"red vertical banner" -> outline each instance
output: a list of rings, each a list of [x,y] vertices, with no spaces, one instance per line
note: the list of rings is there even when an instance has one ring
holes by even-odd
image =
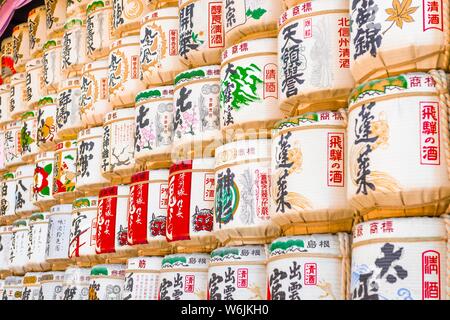
[[[328,152],[327,161],[328,170],[327,175],[327,185],[330,187],[344,187],[344,155],[345,153],[344,148],[345,144],[344,139],[344,133],[340,132],[329,132],[327,140],[327,154]]]
[[[264,65],[263,75],[264,79],[263,94],[263,98],[265,99],[269,97],[278,98],[278,90],[277,83],[278,79],[277,70],[277,65],[272,63]]]
[[[128,207],[128,231],[127,235],[129,244],[133,245],[140,244],[147,244],[147,231],[148,209],[149,171],[145,171],[134,174],[131,179],[130,193]]]
[[[440,253],[433,250],[429,250],[422,253],[422,300],[441,300],[440,266]]]
[[[224,46],[224,32],[222,14],[223,6],[222,2],[209,2],[208,15],[209,45],[209,48],[219,48]]]
[[[420,155],[421,153],[420,163],[423,165],[440,165],[440,130],[439,107],[439,102],[420,102]]]
[[[115,253],[115,237],[116,221],[117,199],[117,186],[100,189],[102,190],[99,193],[99,198],[97,216],[96,248],[96,254],[111,253]]]

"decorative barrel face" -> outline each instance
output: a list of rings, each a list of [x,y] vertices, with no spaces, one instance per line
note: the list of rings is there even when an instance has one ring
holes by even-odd
[[[94,128],[86,129],[79,132],[77,142],[77,166],[76,189],[85,192],[96,192],[103,187],[109,184],[109,181],[101,175],[102,151],[102,141],[103,127],[96,127]]]
[[[0,49],[1,53],[1,77],[4,79],[12,75],[16,72],[14,68],[14,44],[13,37],[7,37],[2,40]]]
[[[226,45],[229,46],[236,44],[240,40],[259,37],[263,36],[268,37],[276,37],[278,19],[281,15],[283,11],[282,1],[235,0],[233,1],[224,1],[224,23]]]
[[[168,198],[168,180],[169,170],[165,169],[145,171],[134,174],[131,179],[130,194],[128,205],[128,243],[137,248],[147,255],[154,254],[164,254],[170,251],[166,239],[166,222]]]
[[[27,265],[27,269],[34,271],[40,271],[49,270],[51,266],[47,263],[45,259],[46,247],[48,232],[48,225],[49,221],[48,218],[49,212],[41,212],[35,213],[29,218],[29,225],[30,227],[28,239],[28,244],[29,252],[28,250],[29,261]]]
[[[82,67],[86,61],[86,25],[85,20],[80,17],[75,17],[67,21],[64,27],[64,35],[62,41],[61,71],[64,76],[67,77],[79,75]]]
[[[208,264],[210,259],[208,254],[172,254],[164,257],[162,261],[162,267],[160,275],[158,300],[207,300],[208,273]]]
[[[28,272],[24,275],[23,280],[23,286],[24,284],[22,295],[22,300],[39,300],[40,291],[41,289],[40,280],[42,273],[40,272]]]
[[[238,247],[225,247],[214,250],[211,255],[208,272],[208,300],[267,300],[266,269],[266,248],[263,246],[240,246]]]
[[[171,163],[171,150],[173,139],[173,115],[174,111],[173,98],[173,86],[166,86],[146,90],[139,93],[136,97],[136,105],[135,109],[136,119],[135,148],[134,153],[134,157],[137,163],[145,163],[149,166],[157,166]]]
[[[25,71],[25,63],[30,59],[29,38],[29,33],[28,24],[29,23],[25,22],[14,27],[12,32],[13,42],[13,50],[14,68],[17,72],[21,72]]]
[[[260,140],[244,140],[226,144],[216,149],[215,178],[215,202],[214,233],[221,243],[234,245],[247,244],[260,244],[269,242],[279,234],[279,228],[270,221],[269,216],[271,179],[270,160],[271,140],[262,139]]]
[[[4,146],[5,154],[5,164],[7,168],[19,165],[24,163],[21,156],[22,155],[21,130],[23,125],[22,121],[12,121],[7,124],[5,128],[5,142]]]
[[[126,34],[138,34],[141,20],[150,10],[150,0],[131,0],[127,1],[119,0],[112,0],[113,6],[113,31],[118,39]]]
[[[350,44],[351,58],[351,70],[355,80],[359,83],[370,80],[387,77],[391,74],[398,74],[402,72],[419,71],[427,71],[431,69],[446,69],[449,62],[448,57],[449,53],[444,44],[448,41],[449,19],[445,17],[449,4],[445,1],[418,0],[397,2],[393,1],[373,1],[369,3],[351,0],[351,40]],[[362,15],[365,19],[359,19]]]
[[[74,78],[69,78],[62,81],[61,89],[58,95],[58,105],[56,117],[57,131],[57,135],[58,139],[63,140],[72,139],[76,138],[77,134],[83,127],[80,115],[80,105],[81,89],[80,78],[76,77]]]
[[[42,53],[43,46],[47,39],[46,18],[46,9],[45,5],[34,8],[30,11],[28,15],[29,44],[29,49],[30,57],[41,57]]]
[[[174,118],[174,133],[172,153],[178,159],[187,159],[192,158],[194,154],[198,157],[207,157],[213,155],[217,143],[213,143],[220,135],[220,109],[219,104],[220,82],[220,67],[215,65],[193,69],[179,74],[175,79],[174,96],[175,111]]]
[[[55,161],[53,183],[53,195],[57,200],[61,199],[68,201],[75,199],[81,193],[76,188],[77,162],[77,141],[75,140],[60,142],[56,147],[55,153]]]
[[[40,279],[41,289],[40,296],[39,300],[63,300],[64,294],[63,290],[64,272],[60,271],[53,271],[49,272],[43,272]]]
[[[112,111],[112,106],[109,102],[108,98],[109,94],[108,89],[108,59],[98,60],[84,65],[81,80],[81,96],[79,102],[79,109],[81,120],[83,126],[93,126],[102,125],[104,116],[109,112]]]
[[[204,158],[185,161],[180,161],[174,164],[170,167],[168,183],[169,189],[166,230],[166,235],[167,241],[173,245],[178,252],[209,252],[216,247],[216,239],[212,232],[213,226],[214,199],[215,187],[214,173],[213,169],[215,160],[214,158]]]
[[[247,132],[238,132],[251,129],[252,133],[269,135],[273,125],[284,116],[278,106],[278,88],[277,43],[275,38],[265,38],[240,43],[225,50],[222,55],[220,105],[221,125],[222,131],[233,138],[242,137]],[[235,134],[233,130],[238,130]]]
[[[26,78],[25,99],[25,103],[28,109],[33,109],[36,107],[39,100],[45,93],[45,85],[43,73],[44,71],[43,61],[42,58],[35,58],[37,59],[29,60],[26,64]]]
[[[175,76],[179,73],[187,69],[185,62],[178,54],[179,46],[179,30],[178,7],[170,7],[157,10],[151,12],[142,19],[140,33],[140,61],[141,73],[144,80],[149,86],[154,86],[173,83]]]
[[[0,226],[0,272],[9,272],[8,265],[9,267],[9,259],[11,243],[13,235],[13,226],[11,225],[6,225],[4,226]]]
[[[54,160],[54,152],[44,152],[37,155],[35,162],[36,162],[34,174],[33,193],[33,199],[35,204],[40,207],[44,209],[48,209],[57,202],[53,196],[53,180],[55,167]]]
[[[16,119],[22,114],[27,111],[26,96],[26,73],[24,72],[14,74],[11,78],[11,82],[10,101],[9,103],[10,109],[9,108],[11,118]]]
[[[68,255],[70,231],[71,227],[72,204],[64,204],[51,207],[50,211],[48,229],[48,235],[46,249],[46,260],[49,262],[60,262],[64,263],[68,262]]]
[[[27,165],[19,166],[15,172],[15,211],[16,215],[20,216],[24,216],[29,215],[33,212],[38,211],[39,207],[35,206],[32,200],[33,192],[33,185],[35,164],[29,164]]]
[[[61,67],[62,45],[62,38],[55,38],[46,42],[43,49],[43,78],[45,86],[45,89],[49,95],[50,94],[56,93],[60,90],[61,80]]]
[[[9,84],[4,84],[0,85],[0,125],[2,125],[10,121],[10,105],[11,85]]]
[[[221,53],[225,45],[223,14],[224,7],[222,1],[208,0],[196,0],[192,1],[184,0],[179,0],[179,55],[185,59],[186,63],[194,67],[220,63]]]
[[[109,80],[108,84],[109,88],[109,96],[111,104],[116,108],[121,108],[134,106],[134,101],[136,94],[147,88],[145,84],[140,78],[139,69],[139,56],[140,46],[139,35],[135,36],[129,36],[115,41],[111,44],[109,58]]]
[[[358,86],[351,94],[349,100],[348,141],[348,159],[349,163],[347,192],[351,205],[360,211],[364,218],[374,219],[398,216],[439,215],[445,212],[449,204],[450,183],[448,177],[445,153],[448,133],[443,123],[445,108],[440,104],[434,79],[428,74],[422,73],[411,73],[373,81]]]
[[[91,270],[90,268],[68,267],[65,272],[63,284],[63,289],[64,295],[63,300],[88,300],[89,296],[89,288],[90,274]]]
[[[350,48],[349,11],[348,0],[329,1],[319,0],[301,4],[286,11],[279,19],[278,45],[279,89],[280,108],[286,115],[294,115],[312,111],[336,109],[346,106],[348,95],[354,84],[352,76],[349,69],[350,65]]]
[[[89,300],[123,300],[123,289],[125,277],[125,265],[121,264],[103,264],[94,266],[91,270],[90,278],[89,293]]]
[[[28,239],[29,227],[27,219],[15,220],[13,224],[13,235],[12,237],[9,255],[9,268],[14,274],[23,275],[25,272],[25,267],[29,259],[27,254],[29,250],[28,247]]]
[[[4,290],[2,300],[22,300],[23,284],[23,277],[15,276],[10,276],[5,278]]]
[[[283,120],[276,124],[273,137],[271,156],[272,187],[271,202],[271,219],[282,227],[284,234],[291,235],[328,232],[333,233],[343,231],[350,232],[353,221],[353,210],[348,206],[347,195],[346,164],[347,160],[346,153],[347,140],[346,135],[346,126],[343,116],[340,112],[322,111],[324,112],[309,113],[296,117]]]
[[[106,177],[111,179],[114,181],[118,180],[123,181],[129,181],[134,170],[134,150],[135,126],[135,114],[134,109],[130,108],[126,109],[121,109],[108,113],[105,117],[103,129],[102,158],[102,174]]]
[[[402,218],[370,221],[356,225],[354,229],[352,251],[351,288],[350,292],[352,300],[438,300],[447,298],[447,290],[446,279],[448,279],[447,268],[447,236],[444,219],[438,218],[422,218]]]
[[[45,151],[54,149],[55,145],[56,133],[57,128],[56,119],[57,110],[58,104],[56,95],[48,95],[43,97],[38,101],[37,132],[37,145],[40,151]]]
[[[300,236],[283,237],[276,240],[269,246],[269,255],[267,267],[268,295],[268,300],[345,300],[350,260],[349,236],[343,232],[338,234],[316,234]]]
[[[46,14],[46,26],[48,38],[52,38],[53,37],[62,35],[64,31],[64,26],[66,19],[67,0],[45,0]]]
[[[5,221],[14,220],[15,216],[15,172],[7,172],[2,175],[1,186],[0,209],[0,220]]]
[[[125,276],[123,300],[158,300],[158,287],[162,262],[163,258],[161,257],[138,257],[129,259],[127,263],[127,268],[125,272]]]
[[[113,20],[112,0],[98,1],[94,0],[87,5],[86,14],[87,14],[86,25],[86,53],[87,57],[93,60],[101,58],[107,57],[109,53],[109,47],[113,39],[112,30],[112,18]]]
[[[21,157],[24,162],[28,162],[33,161],[39,150],[37,143],[37,132],[38,128],[37,115],[38,112],[34,111],[28,111],[21,115],[22,123],[22,127],[20,131]]]

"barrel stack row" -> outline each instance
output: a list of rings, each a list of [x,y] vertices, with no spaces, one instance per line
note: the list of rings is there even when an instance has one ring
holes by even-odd
[[[28,23],[14,28],[12,37],[2,41],[2,84],[0,88],[0,142],[0,169],[4,170],[0,199],[1,242],[0,273],[5,285],[4,297],[21,296],[30,298],[30,285],[37,292],[50,278],[59,284],[57,299],[76,297],[68,288],[72,282],[89,289],[81,299],[449,299],[448,209],[450,204],[449,99],[447,75],[450,54],[449,1],[408,0],[388,2],[375,0],[303,1],[163,1],[73,1],[56,0],[30,11]]]

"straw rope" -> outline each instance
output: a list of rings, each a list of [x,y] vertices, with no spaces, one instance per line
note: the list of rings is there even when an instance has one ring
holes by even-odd
[[[341,276],[341,296],[344,300],[349,299],[350,295],[349,296],[350,288],[350,267],[351,269],[350,260],[350,256],[349,235],[346,233],[338,233],[339,245],[340,252],[342,256],[341,265],[342,269]]]
[[[447,235],[447,250],[446,265],[447,273],[446,271],[447,277],[446,281],[447,291],[447,295],[446,300],[450,300],[450,215],[446,214],[442,216],[444,220],[446,225]]]

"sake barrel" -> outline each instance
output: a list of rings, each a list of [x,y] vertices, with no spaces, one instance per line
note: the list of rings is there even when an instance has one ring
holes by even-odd
[[[53,150],[56,144],[56,132],[57,128],[56,119],[58,104],[56,95],[46,95],[41,98],[38,103],[37,130],[37,145],[40,151],[44,151]]]
[[[45,85],[43,73],[44,68],[42,58],[38,58],[30,60],[26,63],[26,75],[25,102],[28,109],[34,109],[37,105],[39,100],[45,93]]]
[[[171,156],[170,156],[173,138],[173,113],[174,109],[173,102],[173,86],[166,86],[146,90],[139,93],[136,97],[136,106],[135,110],[136,118],[135,148],[134,153],[134,158],[138,164],[145,164],[149,167],[155,168],[160,167],[168,167],[171,163]]]
[[[98,192],[103,187],[109,184],[109,181],[101,175],[102,151],[102,141],[103,127],[96,127],[83,130],[79,132],[77,142],[77,166],[76,189],[85,192]]]
[[[280,108],[286,115],[294,115],[312,111],[333,110],[346,106],[348,96],[354,85],[354,81],[350,72],[350,42],[349,19],[349,6],[347,0],[331,1],[319,0],[301,4],[286,11],[279,19],[278,48],[278,60],[279,74],[278,81],[280,85],[278,89]]]
[[[33,193],[33,197],[34,203],[42,209],[48,210],[52,205],[56,204],[56,200],[53,196],[53,186],[55,166],[54,159],[54,152],[42,152],[37,155],[35,162],[36,162],[34,174]]]
[[[169,170],[165,169],[138,172],[131,177],[130,194],[128,204],[128,231],[127,235],[128,243],[134,247],[140,250],[140,255],[155,255],[166,254],[170,252],[170,248],[166,240],[166,222],[168,198],[168,180]]]
[[[52,38],[53,37],[62,35],[64,31],[64,25],[66,20],[67,0],[45,0],[46,12],[46,26],[48,38]]]
[[[61,67],[62,45],[62,38],[55,38],[46,42],[43,49],[43,77],[45,85],[45,88],[48,94],[52,94],[56,93],[60,90],[61,80]],[[58,0],[50,0],[53,1],[60,1]]]
[[[0,273],[3,274],[8,274],[9,272],[9,259],[11,243],[13,235],[13,228],[15,228],[11,225],[3,225],[5,226],[0,226]]]
[[[16,275],[25,275],[25,267],[29,259],[28,255],[29,249],[28,245],[29,229],[28,219],[20,219],[12,222],[13,228],[13,232],[10,249],[9,256],[9,269]]]
[[[48,232],[49,216],[48,218],[49,212],[39,212],[31,215],[29,219],[29,225],[30,227],[28,240],[29,254],[29,260],[26,266],[26,270],[39,271],[45,271],[50,270],[51,266],[45,259]]]
[[[64,27],[64,33],[62,41],[61,71],[63,76],[67,77],[79,75],[82,67],[86,62],[86,27],[85,20],[81,16],[77,16],[71,19],[68,19]]]
[[[144,80],[148,85],[155,86],[163,84],[172,84],[177,74],[187,69],[186,62],[178,55],[179,45],[179,38],[178,34],[179,30],[178,7],[168,7],[151,12],[142,19],[140,33],[140,66],[142,75]]]
[[[260,244],[267,243],[274,239],[280,232],[279,227],[272,222],[269,215],[270,203],[271,173],[270,169],[271,151],[271,140],[265,139],[258,140],[243,140],[229,143],[219,147],[216,150],[215,177],[215,201],[214,234],[223,245]]]
[[[125,265],[121,264],[103,264],[94,266],[91,270],[89,289],[89,300],[122,300],[123,294],[123,289],[125,274]]]
[[[275,122],[284,117],[278,106],[278,81],[277,42],[275,38],[264,38],[240,43],[225,50],[222,55],[221,78],[220,111],[222,132],[230,139],[242,140],[246,137],[268,137]]]
[[[69,260],[68,256],[69,242],[72,218],[72,204],[59,204],[51,207],[49,216],[47,245],[46,250],[46,259],[48,263],[63,264],[69,265]]]
[[[240,246],[238,247],[230,247],[218,248],[211,253],[208,272],[208,300],[267,300],[266,261],[266,248],[263,246]]]
[[[13,49],[14,69],[18,72],[25,72],[25,64],[30,58],[29,38],[29,34],[28,23],[24,22],[14,27],[12,32],[13,42]]]
[[[73,203],[72,219],[69,244],[69,258],[75,261],[80,261],[89,262],[97,260],[95,248],[97,215],[98,201],[97,196],[92,196],[90,197],[84,197],[76,199]]]
[[[421,218],[401,218],[370,221],[356,225],[354,229],[352,246],[351,299],[356,300],[433,300],[448,299],[448,288],[446,284],[448,277],[448,267],[447,234],[444,219],[438,218],[419,217]]]
[[[40,280],[41,286],[41,292],[39,300],[63,300],[64,294],[63,290],[64,272],[62,271],[51,271],[42,273]]]
[[[85,13],[86,12],[86,8],[88,1],[86,0],[75,0],[71,1],[68,1],[67,3],[67,7],[66,11],[68,16],[81,15]]]
[[[268,295],[268,300],[345,300],[350,269],[350,259],[349,236],[343,232],[338,234],[317,234],[298,236],[291,236],[279,238],[272,242],[269,247],[267,267]]]
[[[125,273],[123,300],[158,300],[158,287],[162,262],[163,258],[161,257],[138,257],[134,258],[128,259],[127,266]]]
[[[240,40],[247,40],[264,37],[276,37],[277,31],[277,22],[283,11],[282,1],[266,1],[252,0],[248,1],[236,0],[234,1],[224,1],[224,11],[223,16],[225,21],[223,22],[225,35],[226,45],[229,46],[236,44]]]
[[[42,52],[43,46],[47,39],[46,13],[46,9],[45,5],[44,5],[33,8],[28,14],[28,18],[29,42],[29,51],[30,57],[34,57],[33,58],[42,56]]]
[[[132,107],[127,109],[119,109],[109,113],[105,117],[103,129],[102,158],[102,163],[101,172],[103,176],[113,181],[128,182],[134,172],[134,148],[135,130],[136,126],[135,121],[135,112]]]
[[[289,235],[317,233],[351,231],[353,220],[353,211],[347,202],[346,155],[347,150],[346,125],[343,116],[340,112],[320,111],[283,120],[276,124],[272,141],[271,164],[272,177],[271,182],[271,208],[270,212],[271,220],[281,226],[284,234]]]
[[[0,299],[4,300],[3,299],[4,289],[5,281],[4,279],[0,279]]]
[[[90,272],[91,272],[90,268],[68,267],[65,272],[63,284],[63,289],[64,295],[63,300],[88,300],[89,296],[89,290]]]
[[[180,160],[188,159],[194,156],[199,157],[208,157],[213,156],[215,147],[218,145],[217,140],[220,134],[220,108],[219,103],[220,81],[220,66],[213,65],[194,69],[181,73],[175,78],[174,97],[175,108],[174,121],[174,134],[172,152],[173,156]]]
[[[107,57],[109,53],[109,47],[113,39],[112,28],[112,21],[113,17],[112,10],[112,0],[98,1],[93,0],[89,3],[86,10],[87,17],[86,22],[86,54],[88,58],[92,60]]]
[[[39,208],[33,204],[33,188],[35,164],[26,164],[18,167],[15,172],[15,211],[16,215],[21,216],[29,216],[33,212],[39,211]]]
[[[23,277],[17,276],[10,276],[5,278],[4,290],[2,300],[22,300],[23,282]]]
[[[136,252],[135,248],[130,247],[127,240],[128,225],[127,220],[127,208],[129,193],[129,186],[125,185],[117,185],[119,186],[106,187],[100,190],[98,198],[97,222],[96,237],[96,253],[101,254],[106,258],[121,258],[133,256]]]
[[[23,280],[23,285],[22,300],[39,300],[39,295],[41,288],[40,282],[39,281],[41,276],[41,272],[28,272],[24,275]]]
[[[186,60],[187,63],[194,67],[220,63],[221,53],[225,45],[225,40],[223,18],[223,5],[222,1],[205,0],[196,0],[192,1],[186,0],[179,0],[179,55]]]
[[[79,110],[82,124],[89,127],[103,124],[103,119],[106,113],[112,111],[112,106],[109,102],[108,97],[109,96],[108,89],[108,59],[98,60],[84,65],[81,80],[81,96],[79,102]]]
[[[16,217],[15,212],[15,174],[14,170],[9,172],[5,172],[2,176],[1,185],[0,210],[0,220],[2,224],[6,222],[10,222],[14,221]]]
[[[14,68],[14,44],[13,37],[5,37],[1,42],[0,50],[1,52],[1,74],[2,78],[5,78],[10,76],[16,72]]]
[[[5,142],[4,146],[5,154],[5,164],[7,168],[14,167],[24,163],[21,156],[22,152],[21,145],[21,130],[23,125],[22,121],[18,120],[14,121],[8,123],[5,128]]]
[[[53,182],[53,195],[57,201],[58,200],[71,201],[80,195],[80,191],[76,189],[77,161],[77,140],[68,140],[57,144],[55,152],[55,164]]]
[[[0,125],[6,124],[7,122],[11,120],[10,115],[10,105],[11,85],[9,84],[4,84],[0,85]]]
[[[122,38],[113,42],[110,47],[109,62],[109,80],[108,84],[109,88],[109,99],[114,108],[122,108],[134,106],[135,95],[146,88],[146,84],[140,79],[139,64],[139,56],[140,46],[139,35],[135,35]],[[136,3],[142,0],[135,0]]]
[[[17,73],[11,76],[11,80],[10,103],[9,102],[10,110],[10,116],[12,119],[16,119],[20,117],[20,115],[28,110],[26,103],[26,72],[20,72],[22,73]]]
[[[3,172],[5,169],[6,171],[5,156],[5,152],[4,148],[0,148],[0,172]],[[5,133],[3,129],[0,129],[0,145],[4,146],[5,142]]]
[[[150,10],[150,0],[132,0],[128,1],[116,0],[112,0],[113,6],[113,31],[116,39],[127,35],[125,34],[139,34],[139,29],[141,20]]]
[[[360,211],[364,219],[376,219],[400,216],[439,215],[445,212],[449,204],[450,184],[447,173],[446,149],[448,129],[444,128],[445,108],[440,104],[434,80],[428,73],[411,73],[383,79],[375,80],[356,87],[349,99],[348,137],[349,181],[347,188],[347,197],[353,207]],[[405,143],[405,139],[412,142]]]
[[[62,81],[61,88],[58,95],[58,104],[56,116],[57,132],[57,138],[61,140],[73,139],[76,138],[77,134],[83,127],[80,115],[80,107],[81,87],[80,78],[77,77],[73,78],[69,78]]]
[[[207,300],[208,270],[209,254],[202,254],[194,253],[192,254],[174,254],[165,256],[162,262],[162,266],[160,275],[159,286],[158,300]]]
[[[20,133],[20,139],[21,157],[24,162],[32,162],[39,151],[37,144],[37,137],[38,123],[37,118],[38,112],[34,111],[27,111],[21,115],[22,125]]]

